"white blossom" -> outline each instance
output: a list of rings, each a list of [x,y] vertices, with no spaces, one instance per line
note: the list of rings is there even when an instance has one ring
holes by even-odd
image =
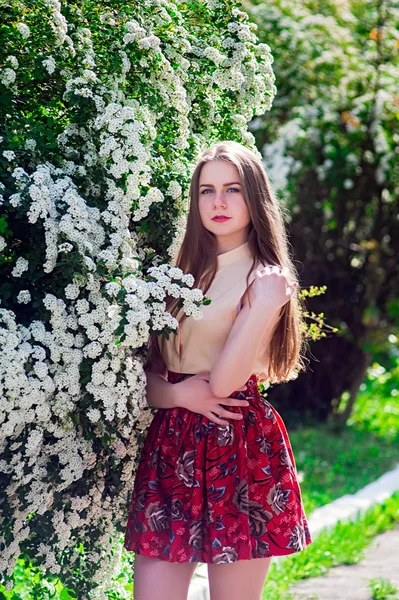
[[[27,270],[29,265],[29,261],[22,257],[19,257],[17,260],[15,265],[12,271],[11,270],[11,275],[15,277],[19,277]]]
[[[29,27],[25,24],[20,22],[20,23],[17,24],[17,28],[19,32],[24,39],[27,39],[30,35],[30,31]]]
[[[44,66],[50,75],[53,74],[56,68],[56,64],[54,59],[51,55],[46,58],[46,59],[42,61],[43,66]]]
[[[2,154],[8,161],[10,161],[14,160],[16,156],[14,151],[3,151]]]
[[[27,290],[21,290],[18,295],[17,297],[17,301],[20,303],[28,304],[31,300],[31,295],[29,291]]]
[[[25,149],[33,152],[36,148],[37,144],[35,140],[33,139],[27,139],[25,142]]]
[[[73,284],[69,284],[65,289],[65,294],[66,298],[71,299],[76,299],[79,295],[80,291],[79,287]]]
[[[18,59],[14,56],[13,55],[9,55],[6,60],[8,61],[13,69],[18,69],[19,65]]]
[[[0,71],[0,80],[3,85],[9,88],[11,84],[15,82],[16,78],[16,72],[11,68],[5,68]]]
[[[68,242],[64,242],[66,243],[59,244],[58,247],[58,251],[60,252],[64,252],[68,253],[72,251],[73,249],[73,245]]]
[[[167,190],[166,191],[166,195],[168,195],[175,199],[182,195],[182,189],[180,184],[176,181],[171,181],[168,186]]]
[[[91,422],[95,423],[99,421],[101,417],[101,414],[99,410],[97,409],[90,409],[87,413],[87,415],[89,418]]]

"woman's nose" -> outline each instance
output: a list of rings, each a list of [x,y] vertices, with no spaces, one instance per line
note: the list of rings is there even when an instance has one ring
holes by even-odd
[[[215,206],[221,205],[225,205],[225,200],[223,192],[215,192],[214,198],[213,202]]]

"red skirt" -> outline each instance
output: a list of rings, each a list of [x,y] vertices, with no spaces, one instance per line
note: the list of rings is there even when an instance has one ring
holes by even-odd
[[[292,554],[301,551],[312,541],[303,506],[294,457],[284,422],[274,407],[259,394],[257,377],[253,374],[247,382],[245,391],[234,391],[231,396],[249,401],[249,407],[224,407],[233,412],[242,412],[242,420],[229,419],[222,427],[202,415],[183,408],[158,409],[147,433],[136,474],[126,529],[124,546],[128,551],[171,562],[229,563],[239,560]],[[176,383],[192,375],[168,371],[168,382]]]

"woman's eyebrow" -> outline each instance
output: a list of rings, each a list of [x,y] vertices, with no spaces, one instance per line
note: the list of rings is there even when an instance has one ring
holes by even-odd
[[[240,182],[231,182],[229,183],[224,183],[223,186],[233,185],[234,184],[241,185]],[[200,187],[206,186],[207,187],[214,187],[213,184],[201,184]]]

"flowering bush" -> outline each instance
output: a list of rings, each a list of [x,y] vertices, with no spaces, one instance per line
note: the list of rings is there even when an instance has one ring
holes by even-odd
[[[269,47],[258,42],[248,18],[233,1],[186,4],[164,0],[148,0],[139,6],[132,2],[74,2],[9,0],[2,8],[0,82],[0,347],[1,501],[0,571],[7,590],[13,589],[13,570],[19,558],[39,568],[50,578],[57,576],[81,598],[128,597],[124,579],[112,579],[120,566],[124,528],[140,436],[150,422],[154,410],[146,406],[143,361],[150,332],[169,335],[178,324],[165,309],[165,293],[178,298],[187,314],[200,319],[200,304],[207,301],[200,290],[192,289],[193,277],[168,264],[176,255],[184,226],[191,169],[199,152],[216,139],[233,139],[252,146],[254,141],[245,124],[269,108],[275,92]]]

